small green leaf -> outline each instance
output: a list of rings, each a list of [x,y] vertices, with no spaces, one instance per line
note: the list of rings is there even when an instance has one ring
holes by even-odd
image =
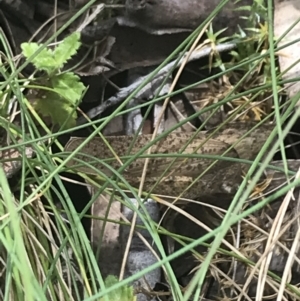
[[[78,105],[78,100],[81,99],[82,94],[85,88],[85,86],[80,82],[80,78],[76,75],[75,74],[70,72],[66,72],[58,75],[51,78],[51,83],[54,90],[55,91],[64,98],[75,105]]]
[[[37,55],[32,61],[37,69],[46,71],[49,75],[55,71],[63,67],[63,66],[77,51],[81,44],[80,41],[80,34],[76,32],[72,34],[66,38],[56,47],[54,51],[50,49],[43,49],[42,52]],[[36,52],[42,45],[35,43],[22,43],[21,46],[24,56],[28,58]]]
[[[76,54],[78,49],[80,46],[80,35],[77,31],[66,38],[58,45],[54,51],[54,58],[58,67],[58,68],[62,68],[65,63],[75,54]]]
[[[49,74],[53,72],[53,71],[56,67],[56,63],[54,59],[52,50],[50,49],[43,49],[40,53],[33,58],[32,62],[37,69],[45,71]],[[21,46],[23,53],[23,55],[27,58],[31,57],[41,46],[36,43],[22,43]]]
[[[135,294],[134,296],[133,288],[126,285],[125,285],[109,293],[108,296],[109,301],[135,301],[136,299]],[[119,282],[117,278],[114,276],[110,275],[106,277],[105,284],[106,288],[111,287]],[[102,301],[106,299],[102,298],[99,300]]]
[[[24,56],[27,58],[28,58],[34,54],[38,49],[40,46],[36,43],[22,43],[21,46],[22,51]]]
[[[51,119],[53,124],[57,124],[60,126],[64,125],[64,129],[67,128],[73,128],[76,124],[77,113],[73,106],[67,100],[62,98],[57,94],[53,92],[47,92],[42,99],[37,100],[34,106],[37,111],[42,115],[46,117],[49,116]]]

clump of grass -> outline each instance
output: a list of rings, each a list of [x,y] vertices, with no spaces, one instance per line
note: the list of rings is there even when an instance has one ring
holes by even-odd
[[[0,167],[0,206],[1,226],[0,237],[1,275],[0,299],[5,300],[81,300],[85,298],[105,300],[136,300],[130,283],[135,279],[143,276],[147,270],[122,281],[109,277],[105,282],[80,221],[81,216],[77,213],[60,177],[60,172],[64,171],[65,157],[61,154],[52,154],[51,149],[46,142],[54,143],[57,135],[63,133],[62,129],[56,133],[52,133],[34,111],[32,106],[25,96],[24,89],[33,88],[19,78],[19,72],[16,68],[12,56],[6,43],[6,60],[8,68],[0,67],[4,80],[1,84],[0,126],[4,129],[5,139],[1,139],[4,144],[9,139],[9,145],[1,145],[1,149],[16,148],[21,155],[22,167],[16,183],[7,179],[4,171]],[[222,71],[222,81],[214,82],[216,92],[207,96],[221,100],[227,99],[230,110],[228,115],[240,120],[260,120],[267,116],[271,116],[273,103],[264,101],[275,93],[273,84],[279,72],[271,66],[268,39],[268,27],[265,23],[261,28],[249,31],[254,34],[247,36],[239,37],[241,42],[236,52],[232,52],[232,61],[224,63],[217,54],[208,68],[217,67]],[[164,253],[161,242],[156,239],[156,232],[151,233],[161,253],[162,261],[151,268],[163,267],[173,295],[179,299],[187,300],[192,294],[199,295],[208,270],[212,271],[215,255],[232,259],[238,257],[219,248],[222,239],[226,239],[226,234],[231,226],[238,223],[262,207],[262,203],[243,211],[243,206],[259,178],[254,172],[258,166],[258,159],[251,170],[253,177],[250,186],[245,180],[223,219],[222,224],[203,237],[193,241],[185,237],[185,242],[179,239],[183,246],[177,253],[168,256]],[[211,238],[215,238],[207,254],[198,254],[194,251],[195,256],[201,259],[201,265],[187,291],[183,294],[168,261],[172,258],[205,243]],[[277,122],[282,123],[294,106],[295,101],[291,100],[285,104],[285,112]],[[102,120],[102,124],[96,131],[100,130],[121,111],[120,107],[110,116]],[[24,145],[31,146],[35,154],[35,158],[28,158],[24,155]],[[221,41],[215,33],[209,32],[208,37],[212,45]],[[51,75],[57,76],[57,68],[39,79],[47,83]],[[66,222],[53,197],[53,193],[59,199],[59,203],[67,217]],[[35,50],[40,51],[42,56],[47,54],[46,45],[37,45]],[[71,116],[71,123],[67,127],[74,126],[75,110],[73,106]],[[79,100],[83,89],[80,85],[80,91],[75,98],[71,97],[71,101]],[[262,202],[265,206],[276,196],[272,195]],[[53,180],[58,182],[59,191],[53,189]],[[284,186],[276,195],[283,194],[288,190]],[[85,209],[92,205],[95,198],[91,198]],[[59,125],[63,125],[64,117],[57,120]],[[47,135],[40,134],[40,126],[44,129]],[[275,150],[267,154],[269,161]],[[234,228],[232,238],[238,234]],[[79,84],[78,79],[73,78],[74,83]],[[55,86],[51,86],[51,94],[55,90]],[[67,115],[71,106],[67,103]],[[295,122],[296,114],[289,124]],[[267,165],[267,160],[259,171]],[[34,52],[29,51],[28,58]],[[50,116],[55,116],[55,112],[51,112]],[[281,83],[276,82],[276,88]]]

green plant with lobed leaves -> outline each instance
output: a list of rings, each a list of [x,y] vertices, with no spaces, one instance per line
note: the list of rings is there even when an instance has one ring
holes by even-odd
[[[35,109],[44,116],[49,116],[53,124],[57,124],[63,127],[68,128],[75,127],[77,115],[76,109],[82,97],[85,87],[80,81],[79,76],[69,71],[61,71],[65,64],[77,51],[80,46],[80,33],[73,33],[62,41],[54,50],[45,47],[39,54],[35,56],[32,62],[35,67],[38,71],[44,71],[47,75],[34,80],[37,85],[38,91],[33,104]],[[36,43],[23,43],[21,47],[23,51],[23,55],[28,58],[32,56],[41,46]]]

